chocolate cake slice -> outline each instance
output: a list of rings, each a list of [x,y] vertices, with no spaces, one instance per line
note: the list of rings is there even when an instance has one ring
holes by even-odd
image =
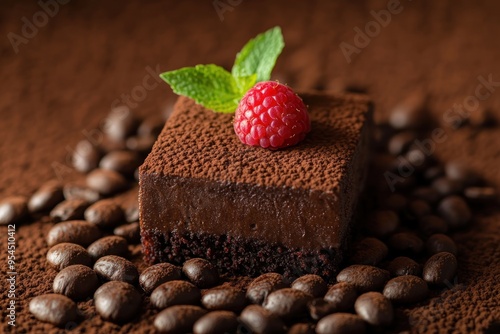
[[[300,94],[309,109],[312,129],[304,141],[295,147],[276,151],[242,145],[234,133],[231,114],[215,113],[196,104],[190,98],[180,97],[154,148],[140,169],[140,218],[142,241],[145,258],[150,262],[164,262],[181,263],[187,258],[202,257],[214,262],[222,271],[234,274],[255,275],[265,272],[279,272],[291,277],[311,272],[328,278],[336,271],[343,255],[352,225],[353,216],[364,181],[367,168],[372,111],[371,104],[366,97],[358,95],[335,96],[316,93]]]

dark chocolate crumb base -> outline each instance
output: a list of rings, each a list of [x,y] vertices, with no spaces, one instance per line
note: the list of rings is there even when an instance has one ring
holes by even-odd
[[[217,236],[204,233],[192,233],[180,235],[175,232],[166,233],[159,231],[149,231],[143,230],[141,234],[142,238],[144,258],[148,263],[169,262],[175,264],[182,264],[186,259],[200,257],[207,259],[222,271],[235,276],[245,275],[253,277],[266,272],[278,272],[291,279],[309,273],[321,276],[327,280],[333,279],[338,270],[345,248],[337,249],[331,248],[318,251],[306,251],[299,249],[293,249],[276,244],[272,245],[259,240],[234,237],[223,235]],[[237,257],[230,254],[237,254]]]

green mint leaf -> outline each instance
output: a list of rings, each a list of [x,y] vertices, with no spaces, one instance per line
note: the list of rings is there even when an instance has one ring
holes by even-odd
[[[198,65],[194,67],[187,67],[168,72],[163,73],[159,76],[170,85],[174,93],[192,98],[198,103],[209,109],[219,112],[227,113],[231,113],[235,111],[242,96],[240,89],[241,82],[237,82],[231,74],[220,66],[211,64],[207,65]]]
[[[270,80],[271,72],[275,64],[277,58],[281,52],[284,46],[283,36],[280,27],[275,27],[251,39],[237,55],[232,69],[232,73],[235,78],[240,77],[246,77],[257,73],[257,82]]]
[[[257,74],[253,74],[249,76],[234,77],[240,93],[240,97],[242,97],[248,90],[254,86],[257,81]]]

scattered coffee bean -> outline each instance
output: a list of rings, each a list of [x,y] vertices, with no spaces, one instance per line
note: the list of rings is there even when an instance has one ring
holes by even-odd
[[[463,227],[468,224],[472,217],[472,215],[469,207],[462,197],[458,196],[450,196],[445,198],[440,202],[438,207],[438,211],[442,217],[446,220],[450,227],[454,228],[458,228]]]
[[[415,141],[416,137],[415,133],[412,131],[404,131],[394,135],[388,142],[388,152],[393,155],[396,156],[400,155],[406,152],[412,143]]]
[[[247,289],[246,297],[251,303],[258,304],[262,304],[267,296],[272,292],[281,289],[288,287],[288,285],[286,284],[282,275],[277,273],[266,273],[254,279],[249,285]]]
[[[444,171],[442,167],[440,166],[434,166],[429,168],[424,171],[423,175],[426,180],[431,181],[444,175]]]
[[[27,198],[20,196],[11,196],[4,199],[0,201],[0,225],[6,225],[18,222],[20,220],[26,216],[28,212],[27,203]]]
[[[49,231],[47,235],[47,244],[50,246],[65,242],[74,243],[85,247],[101,237],[101,232],[95,224],[81,220],[73,220],[54,225]]]
[[[430,158],[419,148],[410,148],[408,152],[406,153],[405,157],[410,164],[417,170],[422,170],[428,166],[430,162]]]
[[[70,200],[65,200],[61,202],[57,205],[51,210],[50,215],[51,219],[56,222],[72,220],[82,219],[84,215],[84,211],[85,211],[89,204],[85,200],[77,199]]]
[[[477,175],[468,167],[466,163],[459,161],[450,161],[445,164],[445,173],[447,178],[453,181],[457,181],[461,184],[468,185],[472,185],[478,181]]]
[[[408,206],[409,213],[418,218],[428,215],[432,212],[432,208],[431,207],[428,203],[423,200],[416,199],[418,200],[416,200],[411,201],[408,205]]]
[[[189,282],[180,280],[172,280],[164,283],[155,288],[151,294],[151,299],[150,297],[151,304],[157,308],[162,309],[175,305],[194,305],[199,304],[201,296],[201,292],[196,286]]]
[[[438,202],[441,198],[442,197],[440,193],[438,191],[431,187],[421,187],[416,189],[412,192],[412,196],[416,198],[424,201],[428,203],[434,203]]]
[[[448,224],[441,218],[437,216],[433,215],[430,215],[422,217],[419,220],[419,228],[423,233],[427,235],[431,235],[437,233],[446,233],[448,230]]]
[[[248,305],[242,312],[240,316],[240,321],[249,329],[251,333],[268,334],[281,333],[285,331],[285,326],[282,320],[275,314],[259,305]]]
[[[363,265],[352,265],[342,270],[337,276],[337,281],[350,283],[354,285],[358,291],[362,292],[371,291],[381,290],[390,277],[389,272],[373,266]]]
[[[219,279],[218,273],[216,269],[211,263],[204,259],[199,258],[195,258],[189,260],[184,263],[182,270],[184,274],[189,280],[197,286],[201,288],[208,288],[214,286],[218,283]]]
[[[395,231],[399,224],[399,218],[397,214],[393,211],[387,210],[383,210],[379,211],[375,211],[371,216],[366,227],[371,234],[378,237],[382,237],[387,235]]]
[[[424,242],[415,234],[411,232],[400,232],[394,234],[390,237],[388,242],[392,249],[401,252],[409,252],[414,254],[418,254],[422,251],[424,246]]]
[[[399,212],[406,208],[408,201],[406,197],[400,194],[395,193],[397,194],[392,194],[390,195],[386,198],[384,198],[381,206],[389,210],[393,210],[394,211]]]
[[[126,142],[126,147],[130,150],[140,153],[145,153],[150,152],[156,140],[156,137],[152,136],[135,136],[133,137],[129,137]]]
[[[142,289],[148,294],[162,284],[170,281],[177,280],[181,280],[181,269],[178,267],[169,263],[158,263],[160,264],[153,265],[144,270],[141,274],[139,278],[139,283]]]
[[[126,151],[114,151],[110,152],[104,156],[101,160],[99,164],[99,168],[106,170],[110,170],[115,171],[126,176],[131,176],[135,170],[140,164],[140,160],[136,153],[130,151]]]
[[[65,296],[60,294],[43,294],[45,295],[38,296],[32,299],[29,304],[29,310],[35,317],[37,319],[41,321],[50,323],[56,326],[63,326],[70,322],[75,322],[78,317],[78,312],[76,304],[72,300]]]
[[[154,323],[155,328],[161,333],[178,334],[191,333],[195,323],[203,316],[208,313],[207,311],[198,306],[188,305],[177,305],[168,308],[159,313],[155,318]]]
[[[125,257],[128,253],[128,243],[124,238],[116,236],[108,236],[97,240],[90,245],[87,250],[92,259],[95,261],[102,257],[109,255],[115,255]]]
[[[50,248],[46,255],[48,263],[56,268],[56,269],[61,270],[69,266],[76,265],[78,264],[90,267],[92,265],[92,261],[86,249],[81,246],[77,244],[71,243],[60,243]]]
[[[446,235],[442,234],[434,234],[427,240],[426,245],[427,254],[431,255],[442,252],[448,252],[454,254],[452,255],[457,255],[457,246],[451,238]]]
[[[457,269],[457,261],[455,255],[447,252],[442,252],[434,255],[429,258],[425,264],[423,270],[423,279],[430,284],[437,285],[443,285],[452,281],[456,273]]]
[[[264,302],[263,307],[275,314],[285,319],[291,319],[306,313],[307,311],[307,303],[313,299],[311,295],[299,290],[289,288],[285,288],[273,292],[269,294]]]
[[[118,142],[125,140],[127,136],[131,135],[137,128],[138,122],[135,116],[128,107],[124,106],[120,106],[112,110],[108,116],[105,120],[103,128],[104,133],[113,141]]]
[[[421,127],[427,120],[427,113],[425,112],[426,94],[415,90],[411,95],[402,100],[399,104],[395,106],[390,115],[389,120],[389,124],[396,129],[412,129]]]
[[[416,262],[410,258],[402,256],[394,259],[388,264],[387,268],[391,275],[392,276],[400,276],[409,275],[420,276],[422,272],[421,266]]]
[[[319,321],[316,327],[316,334],[361,334],[365,333],[366,329],[366,325],[362,318],[357,315],[352,314],[348,313],[336,313],[327,316]]]
[[[138,280],[139,275],[136,266],[131,262],[122,257],[112,255],[102,257],[96,261],[93,268],[96,273],[102,278],[106,280],[113,281],[121,281],[126,282],[131,284],[135,284]]]
[[[388,251],[387,245],[378,239],[370,237],[368,237],[356,242],[353,246],[353,253],[350,259],[350,263],[355,264],[376,265],[386,258]]]
[[[460,182],[455,180],[451,180],[445,177],[442,177],[435,179],[432,184],[432,188],[436,190],[441,196],[447,196],[451,195],[456,194],[462,191],[463,187],[463,186]]]
[[[99,149],[93,145],[90,141],[86,140],[81,140],[76,146],[73,152],[71,161],[74,168],[79,172],[86,173],[96,168],[98,164],[101,154]]]
[[[291,288],[299,290],[309,294],[314,297],[323,297],[327,290],[327,285],[323,278],[317,275],[309,274],[298,278],[291,284]]]
[[[288,331],[287,330],[287,334],[315,334],[315,332],[314,328],[312,324],[304,323],[297,323],[290,327]]]
[[[211,289],[204,292],[202,297],[201,302],[204,307],[209,310],[225,310],[230,311],[239,312],[246,306],[246,302],[245,293],[241,290],[237,288],[231,287],[217,287]]]
[[[27,205],[30,212],[38,212],[50,210],[59,203],[64,200],[61,184],[58,181],[52,180],[45,183],[31,196]]]
[[[87,266],[81,265],[71,265],[61,270],[56,276],[53,283],[53,291],[56,293],[62,294],[74,300],[83,300],[93,295],[93,294],[99,286],[99,281],[96,273],[92,269]]]
[[[76,183],[68,183],[63,186],[63,194],[65,199],[67,200],[80,199],[85,201],[90,204],[95,202],[102,198],[98,192],[87,187]]]
[[[132,244],[136,244],[140,242],[140,226],[138,222],[134,222],[136,223],[133,223],[121,225],[117,227],[113,230],[113,233],[118,236],[125,238],[128,242]]]
[[[114,200],[110,199],[105,199],[97,202],[93,204],[85,210],[84,214],[85,220],[93,223],[101,227],[106,228],[117,226],[121,222],[124,220],[124,214],[122,209]]]
[[[238,327],[238,322],[236,314],[232,312],[228,311],[213,311],[203,316],[197,320],[193,327],[193,334],[210,334],[229,333],[235,333]]]
[[[328,302],[326,301],[322,298],[318,298],[311,300],[307,305],[309,312],[310,317],[315,320],[318,320],[332,313],[337,312],[338,312],[336,305]]]
[[[394,313],[392,305],[390,301],[379,292],[368,292],[359,296],[355,303],[355,310],[358,315],[364,320],[370,324],[376,326],[387,326],[391,324],[394,317]]]
[[[352,309],[356,300],[358,296],[355,285],[345,282],[340,282],[335,284],[329,289],[324,298],[324,300],[335,306],[336,310],[342,312],[348,311]]]
[[[127,186],[127,182],[124,177],[120,174],[114,171],[110,170],[99,169],[95,169],[87,175],[86,182],[88,187],[98,192],[103,195],[107,196],[125,189]]]
[[[110,321],[120,323],[126,322],[131,320],[137,316],[141,308],[142,300],[140,293],[132,285],[125,282],[115,281],[104,283],[100,288],[98,288],[94,295],[94,302],[97,313],[104,319]]]
[[[137,195],[133,200],[129,200],[125,203],[123,205],[123,210],[125,214],[125,220],[130,223],[131,223],[139,221],[139,204],[137,199],[138,197]]]
[[[424,280],[419,277],[411,275],[407,275],[394,278],[389,281],[384,288],[383,293],[384,296],[391,301],[397,303],[415,303],[423,300],[427,297],[428,293],[428,289],[427,284]]]
[[[497,199],[497,193],[494,187],[469,187],[464,190],[464,194],[465,198],[475,203],[484,202],[484,203],[491,202]]]
[[[137,130],[137,134],[140,136],[150,136],[157,137],[160,133],[164,127],[165,121],[164,117],[155,114],[155,115],[147,117],[142,121]]]

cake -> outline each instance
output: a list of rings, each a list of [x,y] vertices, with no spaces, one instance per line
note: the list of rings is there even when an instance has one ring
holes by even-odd
[[[362,190],[367,167],[372,110],[369,100],[360,95],[335,96],[317,93],[305,93],[300,95],[308,107],[312,128],[305,141],[294,147],[277,151],[272,151],[241,144],[234,134],[231,114],[219,114],[205,108],[186,97],[180,97],[169,120],[150,154],[140,169],[140,210],[143,251],[147,261],[179,263],[193,257],[203,257],[214,263],[222,271],[253,276],[270,271],[280,272],[288,276],[298,276],[305,273],[314,273],[330,279],[337,270],[347,244],[359,195]]]

